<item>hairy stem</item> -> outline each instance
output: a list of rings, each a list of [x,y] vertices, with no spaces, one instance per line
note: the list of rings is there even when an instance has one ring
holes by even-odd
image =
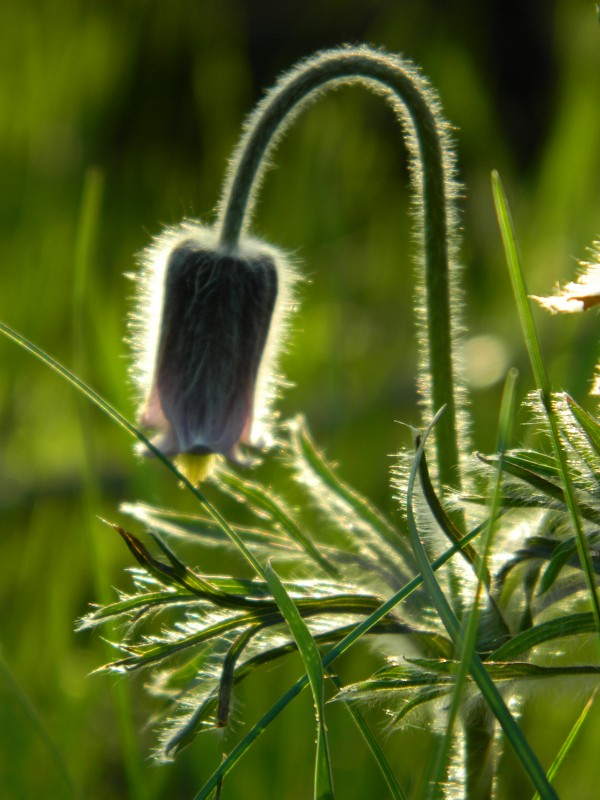
[[[223,197],[219,225],[221,246],[234,250],[248,222],[270,149],[288,127],[298,112],[326,88],[346,83],[361,83],[383,95],[392,105],[403,127],[411,157],[411,170],[423,255],[423,277],[416,294],[426,293],[422,337],[420,392],[427,422],[443,405],[447,409],[436,430],[437,476],[439,484],[460,488],[460,453],[466,451],[461,445],[457,418],[461,405],[456,394],[452,344],[455,325],[451,314],[453,286],[450,264],[454,243],[454,215],[452,205],[456,192],[453,181],[453,157],[449,146],[445,123],[440,114],[437,100],[427,83],[412,65],[395,56],[362,47],[325,51],[292,70],[269,92],[250,119],[233,161]]]

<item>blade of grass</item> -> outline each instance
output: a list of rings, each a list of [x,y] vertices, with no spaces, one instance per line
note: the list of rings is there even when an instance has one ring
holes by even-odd
[[[406,796],[400,786],[395,775],[392,770],[379,743],[359,711],[352,702],[345,704],[347,709],[364,738],[385,779],[391,794],[393,800],[406,800]],[[332,670],[328,670],[329,677],[338,691],[342,689],[342,684],[337,676]]]
[[[566,502],[572,522],[578,546],[578,552],[590,596],[590,601],[600,637],[600,600],[594,577],[594,571],[588,545],[585,538],[565,453],[561,440],[557,418],[553,408],[552,395],[529,302],[513,224],[507,200],[498,174],[495,170],[492,174],[492,186],[497,215],[519,317],[533,373],[549,423],[554,454],[559,465]]]
[[[328,739],[324,713],[325,697],[323,674],[323,666],[318,648],[306,624],[270,562],[266,565],[265,574],[270,590],[290,629],[305,667],[313,696],[317,729],[316,758],[314,782],[314,800],[333,800],[334,795]]]
[[[141,521],[150,529],[173,538],[200,540],[210,546],[227,543],[231,544],[214,519],[205,514],[196,514],[192,515],[139,503],[125,503],[120,504],[119,511]],[[284,534],[275,534],[262,528],[240,525],[235,525],[236,530],[248,542],[259,547],[266,548],[271,554],[275,551],[279,551],[284,555],[294,555],[298,549]]]
[[[489,573],[487,567],[487,560],[491,545],[500,504],[503,454],[508,445],[514,416],[517,374],[516,370],[511,369],[507,375],[501,405],[498,434],[498,444],[499,462],[491,495],[490,510],[487,527],[482,538],[481,548],[476,560],[477,583],[472,605],[463,623],[462,644],[451,704],[448,716],[445,735],[441,738],[438,751],[434,760],[433,779],[430,784],[431,792],[435,793],[442,782],[446,770],[452,742],[454,727],[460,708],[464,686],[469,670],[469,666],[475,650],[480,612],[480,604],[484,585],[489,585]],[[468,762],[466,775],[468,795],[471,770]],[[478,776],[485,766],[477,763]]]
[[[555,777],[574,744],[583,725],[593,705],[597,693],[597,689],[589,699],[562,746],[559,751],[554,761],[548,771],[547,776],[549,781],[553,781]],[[533,800],[541,800],[539,793],[535,793]]]
[[[557,795],[548,782],[544,772],[535,754],[511,714],[498,690],[486,671],[479,657],[474,653],[470,657],[469,670],[478,686],[483,697],[505,732],[507,738],[528,777],[544,799],[557,800]],[[444,409],[441,409],[427,428],[419,442],[409,477],[407,493],[407,521],[413,549],[426,587],[429,591],[431,599],[441,620],[458,650],[462,647],[462,632],[458,621],[438,583],[419,535],[413,509],[413,500],[414,488],[420,462],[428,436]]]

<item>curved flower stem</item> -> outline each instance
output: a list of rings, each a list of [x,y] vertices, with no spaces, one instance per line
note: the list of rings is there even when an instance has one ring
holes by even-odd
[[[361,83],[381,94],[391,103],[403,127],[411,157],[411,170],[423,255],[422,264],[424,276],[416,296],[426,291],[425,314],[418,314],[422,332],[420,392],[427,422],[442,405],[447,409],[436,430],[438,484],[460,488],[460,453],[466,449],[461,446],[457,419],[461,396],[456,394],[452,349],[453,333],[456,327],[451,314],[451,297],[454,289],[450,266],[455,241],[453,201],[457,194],[454,181],[453,157],[447,135],[447,126],[440,114],[438,101],[425,80],[411,64],[400,59],[365,47],[328,50],[304,62],[284,76],[266,96],[250,119],[233,161],[222,200],[219,222],[220,242],[224,248],[235,250],[248,222],[270,149],[291,123],[299,111],[326,88],[344,83]]]

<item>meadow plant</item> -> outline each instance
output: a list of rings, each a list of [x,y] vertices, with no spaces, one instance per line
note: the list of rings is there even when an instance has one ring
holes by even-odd
[[[121,510],[148,530],[148,542],[113,523],[138,564],[131,572],[133,587],[110,604],[95,607],[78,625],[81,630],[116,621],[123,623],[117,658],[100,670],[111,673],[145,672],[149,691],[162,701],[156,758],[172,759],[186,746],[202,747],[202,735],[230,725],[238,685],[291,652],[299,652],[306,672],[237,742],[196,795],[199,800],[223,791],[223,779],[278,714],[308,685],[313,697],[316,731],[314,798],[334,798],[326,702],[344,703],[387,782],[391,798],[407,798],[380,743],[363,716],[363,705],[378,704],[390,731],[414,721],[432,731],[432,759],[418,797],[479,799],[496,797],[501,747],[507,741],[539,797],[557,798],[551,782],[584,721],[588,705],[547,773],[518,724],[519,708],[528,688],[558,680],[592,688],[600,667],[563,657],[568,637],[598,636],[600,616],[596,584],[600,535],[600,424],[570,396],[550,392],[531,314],[506,199],[496,174],[493,190],[516,299],[538,389],[529,402],[552,447],[547,451],[510,449],[516,374],[509,371],[499,416],[497,452],[487,455],[470,453],[467,398],[461,377],[461,324],[457,253],[457,184],[449,131],[435,94],[418,69],[404,59],[364,47],[346,47],[317,54],[283,76],[250,117],[230,166],[217,220],[211,228],[190,220],[160,236],[144,255],[133,327],[136,378],[141,398],[140,424],[156,432],[151,439],[68,371],[4,325],[3,331],[45,360],[137,438],[143,452],[161,460],[200,504],[194,515],[140,503],[125,503]],[[282,253],[247,234],[259,187],[275,145],[299,113],[327,89],[358,82],[382,96],[394,108],[409,152],[418,258],[415,292],[422,430],[414,433],[414,448],[399,455],[392,482],[403,517],[394,522],[346,482],[315,443],[302,416],[279,424],[273,406],[280,386],[275,362],[294,306],[295,271]],[[241,552],[253,571],[254,577],[207,574],[177,554],[181,545]],[[349,685],[334,670],[334,661],[367,637],[382,666]],[[281,486],[275,492],[242,466],[258,449],[281,463]],[[246,518],[230,524],[197,486],[201,479],[238,504]],[[584,307],[591,304],[589,286],[582,279],[566,289]]]

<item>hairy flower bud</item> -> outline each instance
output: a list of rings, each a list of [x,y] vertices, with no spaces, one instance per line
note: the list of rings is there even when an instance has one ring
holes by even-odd
[[[144,395],[140,421],[146,427],[156,429],[155,445],[168,456],[187,456],[180,461],[190,474],[196,472],[190,457],[220,453],[235,461],[240,461],[239,444],[259,446],[268,443],[268,422],[269,402],[273,394],[273,360],[281,334],[282,309],[286,307],[290,272],[276,251],[254,240],[244,240],[234,252],[218,246],[214,232],[194,223],[185,224],[162,235],[146,253],[140,300],[133,327],[137,329],[138,376]]]

